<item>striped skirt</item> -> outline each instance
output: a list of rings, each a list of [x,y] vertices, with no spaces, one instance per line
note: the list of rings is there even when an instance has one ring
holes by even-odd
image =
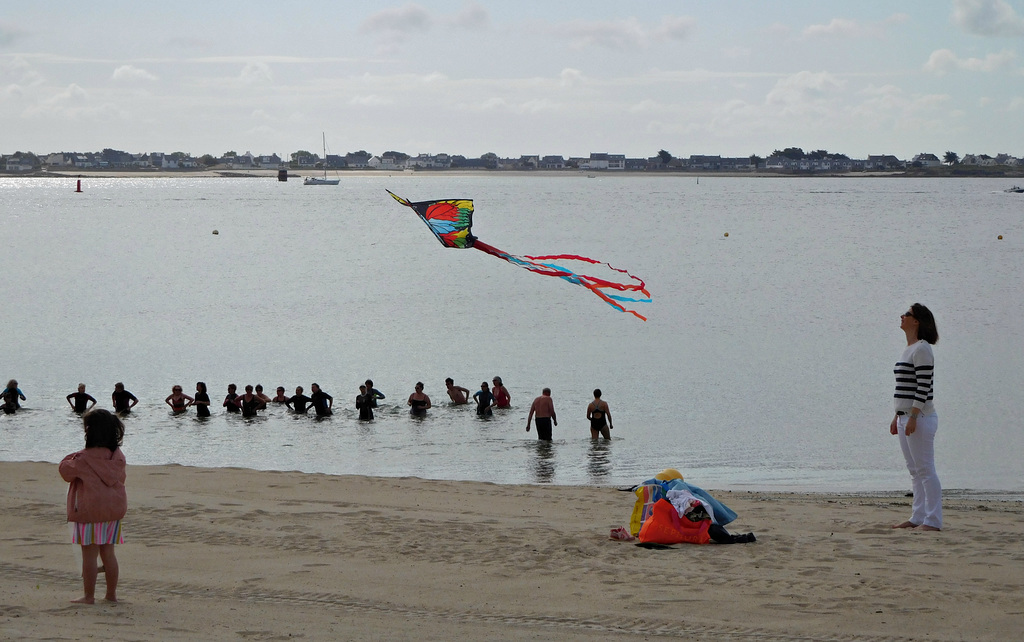
[[[85,523],[69,522],[71,534],[71,540],[73,544],[92,545],[123,544],[121,520],[94,523]]]

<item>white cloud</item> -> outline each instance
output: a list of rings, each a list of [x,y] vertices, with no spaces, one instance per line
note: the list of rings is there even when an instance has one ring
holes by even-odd
[[[369,16],[361,25],[362,30],[367,32],[402,33],[413,33],[420,32],[430,29],[433,23],[433,19],[428,11],[420,5],[413,3],[408,3],[402,6],[384,9]]]
[[[1011,5],[1004,0],[955,0],[952,21],[955,25],[972,34],[986,36],[1024,36],[1024,20],[1019,16]]]
[[[802,35],[807,38],[822,37],[867,38],[879,38],[883,36],[887,27],[894,24],[901,24],[910,18],[905,14],[899,13],[891,16],[880,22],[867,22],[843,18],[833,18],[829,23],[810,25],[803,30]]]
[[[636,47],[645,47],[661,42],[686,40],[694,30],[696,22],[693,18],[681,16],[664,16],[660,22],[651,26],[645,25],[633,17],[622,20],[594,21],[575,21],[558,25],[552,30],[554,35],[558,37],[568,36],[572,48],[604,47],[615,50],[626,50]]]
[[[960,58],[952,51],[948,49],[941,49],[933,52],[924,66],[923,70],[940,75],[958,70],[989,73],[1013,68],[1017,56],[1013,51],[1005,50],[996,54],[989,54],[984,58]]]
[[[360,95],[350,99],[349,104],[358,106],[371,107],[390,105],[395,101],[389,98],[376,95]]]
[[[847,19],[835,18],[826,25],[819,24],[806,27],[803,31],[803,35],[810,37],[817,36],[831,36],[835,35],[848,36],[860,36],[863,32],[863,27],[856,21]]]
[[[116,81],[132,81],[136,80],[153,81],[157,80],[157,76],[143,69],[135,67],[131,65],[123,65],[113,70],[112,79]]]
[[[26,35],[25,31],[15,25],[5,22],[0,21],[0,47],[11,45]]]
[[[266,63],[260,62],[250,62],[245,65],[238,78],[244,84],[258,84],[269,83],[273,81],[273,75],[270,68]]]
[[[816,109],[821,102],[830,98],[835,92],[843,87],[843,83],[832,75],[826,72],[816,72],[803,71],[778,80],[773,88],[767,95],[765,101],[767,105],[780,107],[785,112],[799,113]]]
[[[584,80],[584,76],[582,72],[576,69],[566,68],[560,72],[560,85],[565,88],[577,86]]]
[[[453,25],[461,28],[484,29],[489,27],[490,19],[488,11],[481,5],[478,2],[470,1],[465,4],[463,8],[451,18],[448,22]]]

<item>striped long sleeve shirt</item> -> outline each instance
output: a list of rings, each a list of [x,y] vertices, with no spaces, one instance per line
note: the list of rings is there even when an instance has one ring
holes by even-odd
[[[924,415],[934,413],[933,398],[933,383],[934,357],[931,345],[923,340],[919,341],[907,347],[896,364],[894,370],[896,382],[894,398],[896,411],[908,412],[913,408],[919,408]]]

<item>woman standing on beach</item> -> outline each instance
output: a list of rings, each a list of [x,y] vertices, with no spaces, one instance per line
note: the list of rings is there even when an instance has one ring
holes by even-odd
[[[895,366],[895,415],[890,426],[890,433],[898,436],[903,454],[912,479],[913,498],[911,518],[892,528],[916,528],[920,530],[939,531],[942,527],[942,507],[941,486],[934,464],[934,441],[939,421],[933,403],[933,382],[934,360],[932,346],[939,338],[933,314],[923,305],[915,302],[901,317],[901,329],[906,334],[907,346]]]
[[[124,483],[126,479],[126,460],[120,448],[124,433],[124,425],[116,415],[104,409],[92,409],[84,415],[85,448],[64,458],[59,467],[60,476],[70,484],[67,499],[67,519],[72,525],[72,543],[82,546],[82,572],[84,596],[72,602],[93,605],[98,570],[97,556],[102,560],[106,583],[105,601],[117,602],[116,591],[119,574],[119,568],[114,549],[115,544],[123,543],[121,522],[127,511],[127,497]]]

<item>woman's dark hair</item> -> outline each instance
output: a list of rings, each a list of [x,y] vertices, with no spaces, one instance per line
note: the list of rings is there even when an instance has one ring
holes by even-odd
[[[203,382],[197,382],[197,387],[201,393],[206,393],[208,392],[207,387],[207,385]]]
[[[83,414],[83,423],[86,436],[86,448],[99,447],[105,447],[114,452],[121,445],[124,434],[124,425],[118,416],[105,409],[95,408]]]
[[[924,340],[930,344],[937,344],[939,337],[934,317],[930,310],[922,304],[915,303],[910,307],[914,317],[919,322],[918,333],[918,338]]]
[[[600,398],[602,395],[602,393],[600,389],[595,389],[593,392],[594,397],[596,398]]]

